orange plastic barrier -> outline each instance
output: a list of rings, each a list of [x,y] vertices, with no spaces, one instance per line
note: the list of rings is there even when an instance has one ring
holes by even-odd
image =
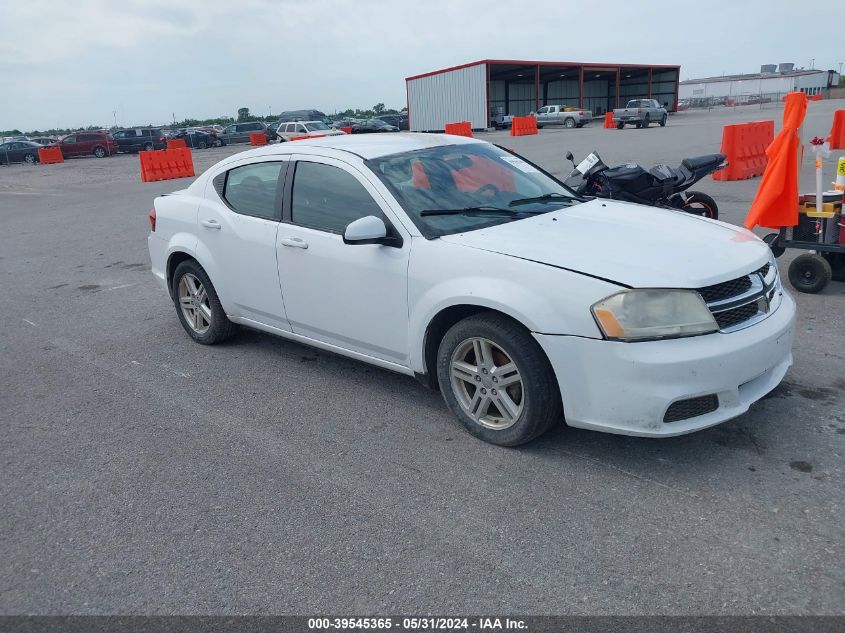
[[[186,148],[176,148],[172,149],[147,151],[139,152],[141,172],[141,181],[150,182],[187,177],[191,177],[195,175],[191,151]]]
[[[713,179],[722,181],[741,180],[762,175],[768,162],[766,150],[774,138],[774,120],[728,125],[724,126],[721,150],[727,157],[728,167],[713,173]]]
[[[318,134],[320,135],[314,134],[316,135],[306,135],[291,137],[287,140],[292,141],[320,138],[327,136],[324,134]]]
[[[352,126],[346,126],[338,128],[342,131],[347,134],[352,134],[353,130]]]
[[[184,138],[177,138],[173,139],[167,139],[166,144],[167,149],[186,148],[187,146]]]
[[[530,116],[518,117],[512,117],[511,136],[533,135],[538,133],[536,123],[536,117],[528,115]]]
[[[604,126],[603,124],[604,129],[615,129],[616,125],[613,119],[613,111],[609,111],[605,113],[604,122]]]
[[[65,162],[60,147],[56,146],[52,147],[42,147],[38,149],[38,154],[39,162],[43,164],[52,164]]]
[[[254,146],[261,146],[267,144],[267,137],[266,133],[262,132],[251,132],[250,135],[250,144]]]
[[[831,149],[845,149],[845,110],[836,110],[834,113],[833,125],[829,139]]]
[[[447,134],[464,136],[469,137],[473,137],[472,131],[471,122],[461,122],[457,123],[449,123],[445,124],[445,133]]]

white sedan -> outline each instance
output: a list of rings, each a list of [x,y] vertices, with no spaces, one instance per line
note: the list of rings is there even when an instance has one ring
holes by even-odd
[[[184,190],[155,199],[148,242],[153,273],[171,297],[184,330],[198,343],[214,344],[232,335],[240,324],[413,376],[440,390],[449,408],[472,434],[498,445],[517,445],[532,439],[563,419],[571,426],[638,436],[672,436],[708,427],[740,415],[781,381],[792,362],[795,303],[783,289],[768,246],[747,230],[679,212],[605,200],[584,200],[535,165],[492,144],[460,136],[405,134],[331,137],[263,147],[231,156],[209,169]]]

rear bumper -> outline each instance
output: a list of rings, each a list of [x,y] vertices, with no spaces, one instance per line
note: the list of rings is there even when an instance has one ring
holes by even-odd
[[[736,332],[653,342],[625,343],[566,336],[534,335],[549,357],[560,386],[567,424],[571,426],[627,435],[657,437],[681,435],[715,425],[743,414],[750,406],[777,386],[791,365],[796,303],[784,292],[783,300],[775,312],[758,324]],[[718,396],[718,408],[705,414],[674,422],[662,422],[668,408],[673,402],[709,395]]]

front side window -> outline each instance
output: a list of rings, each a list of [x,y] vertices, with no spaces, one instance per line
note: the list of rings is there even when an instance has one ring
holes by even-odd
[[[293,184],[291,215],[292,222],[298,225],[334,233],[342,234],[348,224],[360,218],[371,215],[382,217],[381,209],[366,189],[353,175],[342,169],[329,165],[304,161],[299,161],[296,166]]]
[[[278,219],[276,196],[278,180],[283,163],[279,162],[263,162],[231,169],[227,174],[223,196],[227,203],[238,213],[268,219]]]
[[[366,163],[386,185],[423,234],[430,239],[444,235],[483,228],[572,205],[577,199],[574,193],[564,185],[521,158],[487,143],[442,146],[390,155],[370,160]]]

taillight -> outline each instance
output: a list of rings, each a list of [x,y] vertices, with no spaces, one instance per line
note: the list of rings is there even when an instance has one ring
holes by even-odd
[[[154,207],[150,212],[148,217],[149,219],[151,230],[153,232],[155,232],[156,228],[156,213]]]

